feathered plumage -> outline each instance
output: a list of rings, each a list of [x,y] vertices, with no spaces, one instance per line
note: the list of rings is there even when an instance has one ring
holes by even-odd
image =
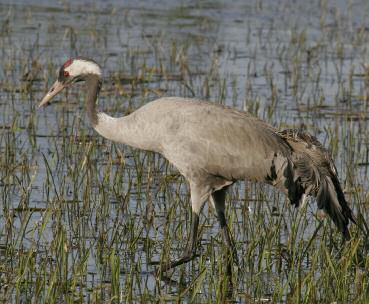
[[[294,179],[296,183],[301,190],[293,200],[292,203],[298,206],[303,194],[315,196],[317,200],[318,208],[324,210],[331,218],[347,240],[350,236],[347,226],[350,220],[356,224],[354,216],[346,200],[339,182],[335,165],[328,152],[315,137],[301,130],[290,129],[278,132],[288,143],[292,149],[292,161],[294,165]]]

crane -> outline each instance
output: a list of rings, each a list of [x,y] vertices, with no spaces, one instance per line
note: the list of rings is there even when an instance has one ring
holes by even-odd
[[[350,238],[348,227],[350,221],[355,222],[355,218],[346,200],[339,182],[335,166],[328,152],[317,139],[304,131],[292,129],[279,131],[270,125],[246,112],[210,102],[178,97],[166,97],[155,100],[143,106],[132,113],[123,117],[116,118],[98,110],[96,103],[102,82],[102,69],[94,60],[82,57],[75,57],[67,60],[60,68],[57,79],[40,103],[39,108],[49,105],[54,97],[65,88],[84,80],[86,88],[86,111],[92,126],[100,135],[110,140],[140,149],[159,153],[177,168],[189,183],[192,212],[191,229],[185,250],[180,258],[162,265],[161,269],[165,271],[191,260],[195,257],[198,234],[199,216],[205,202],[209,200],[216,212],[222,234],[223,240],[231,251],[235,262],[237,258],[234,241],[225,217],[225,200],[227,189],[238,180],[247,180],[267,183],[284,192],[293,206],[297,207],[305,203],[308,196],[316,197],[318,208],[327,213],[346,239]]]

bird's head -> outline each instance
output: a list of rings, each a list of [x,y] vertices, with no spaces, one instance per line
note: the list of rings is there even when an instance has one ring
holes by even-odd
[[[59,70],[57,79],[48,92],[44,97],[38,106],[41,107],[49,105],[52,99],[65,88],[71,85],[76,82],[83,81],[89,76],[94,75],[101,78],[101,69],[99,65],[91,59],[87,59],[79,57],[73,59],[69,59],[63,64]]]

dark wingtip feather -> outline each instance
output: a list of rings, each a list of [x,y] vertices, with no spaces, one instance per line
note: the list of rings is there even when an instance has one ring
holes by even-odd
[[[320,185],[317,195],[317,199],[318,207],[326,212],[330,217],[341,232],[346,240],[350,239],[350,234],[348,228],[349,220],[356,224],[354,217],[350,208],[345,198],[341,188],[337,179],[335,176],[325,176],[321,178]]]
[[[288,142],[293,151],[293,158],[295,178],[293,179],[295,183],[292,183],[292,190],[296,188],[296,183],[303,187],[302,191],[294,191],[290,191],[291,185],[287,185],[289,190],[293,195],[289,195],[291,202],[297,206],[299,201],[302,197],[302,193],[316,196],[319,209],[323,209],[330,217],[341,232],[346,240],[350,239],[350,235],[348,227],[350,221],[357,224],[354,216],[346,200],[339,182],[335,165],[328,152],[315,137],[302,130],[288,129],[278,133]]]

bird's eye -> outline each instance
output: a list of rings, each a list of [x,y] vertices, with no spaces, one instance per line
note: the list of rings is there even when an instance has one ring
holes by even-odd
[[[69,77],[69,72],[65,71],[64,72],[64,77]]]

